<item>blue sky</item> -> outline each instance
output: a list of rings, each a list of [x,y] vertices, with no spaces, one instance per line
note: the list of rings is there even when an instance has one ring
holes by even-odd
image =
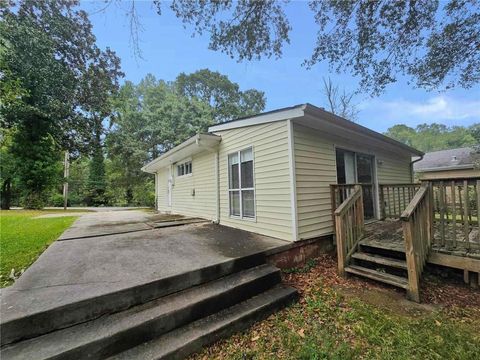
[[[316,28],[312,14],[306,2],[294,1],[288,5],[287,12],[293,30],[290,34],[290,45],[286,45],[281,59],[268,59],[240,63],[224,54],[208,50],[208,36],[193,36],[190,28],[185,28],[164,3],[162,16],[157,15],[149,1],[137,2],[136,8],[140,16],[143,28],[140,34],[140,45],[143,59],[135,58],[130,41],[130,27],[126,14],[127,5],[112,4],[103,12],[97,11],[105,6],[105,2],[83,2],[82,7],[89,12],[98,44],[103,48],[107,46],[116,51],[121,60],[122,68],[126,75],[125,79],[137,82],[147,74],[152,72],[158,79],[173,80],[181,72],[189,73],[204,68],[215,70],[227,75],[231,80],[238,83],[242,90],[253,88],[265,91],[267,99],[266,111],[307,102],[320,106],[326,105],[322,89],[322,78],[330,76],[334,82],[349,90],[356,90],[358,80],[347,74],[329,73],[327,64],[318,64],[309,70],[301,66],[303,60],[309,57],[315,44]],[[362,95],[357,96],[356,100],[359,110],[358,123],[381,132],[393,125],[401,123],[413,126],[422,123],[438,122],[449,126],[458,125],[467,126],[480,121],[480,85],[467,90],[459,88],[445,92],[430,92],[420,89],[414,89],[406,83],[406,79],[400,79],[397,83],[388,87],[384,94],[375,98]]]

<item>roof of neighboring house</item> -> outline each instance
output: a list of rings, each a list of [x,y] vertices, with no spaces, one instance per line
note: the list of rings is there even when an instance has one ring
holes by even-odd
[[[468,147],[454,149],[444,150],[426,153],[421,161],[414,163],[414,170],[418,172],[449,170],[464,169],[473,168],[473,157],[472,155],[473,149]]]
[[[232,120],[209,127],[208,131],[212,133],[227,130],[243,127],[284,120],[300,118],[306,115],[310,115],[321,121],[327,122],[351,131],[369,136],[381,141],[402,149],[414,155],[420,156],[424,153],[405,144],[353,122],[332,113],[322,108],[306,103],[262,113]]]

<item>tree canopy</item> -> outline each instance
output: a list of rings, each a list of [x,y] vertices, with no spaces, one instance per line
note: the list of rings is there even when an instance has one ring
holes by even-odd
[[[87,14],[77,8],[79,2],[66,0],[54,1],[23,0],[16,4],[3,4],[1,8],[0,31],[0,72],[2,76],[2,91],[0,98],[0,121],[2,129],[11,129],[11,147],[8,151],[16,162],[16,175],[23,194],[25,207],[42,207],[57,178],[61,150],[82,151],[91,144],[92,129],[109,113],[109,99],[118,89],[118,79],[123,75],[120,70],[120,61],[113,51],[98,49]]]
[[[178,75],[174,83],[176,91],[181,95],[190,99],[194,98],[202,101],[208,104],[212,107],[213,115],[213,119],[216,123],[221,122],[235,118],[260,113],[265,107],[266,100],[264,92],[253,89],[241,91],[239,85],[229,80],[227,76],[207,69],[202,69],[190,74],[182,73]]]
[[[424,0],[420,1],[400,0],[395,1],[385,0],[311,0],[308,5],[313,14],[318,30],[316,42],[311,55],[303,64],[310,67],[327,60],[333,70],[343,73],[347,71],[360,78],[361,88],[373,94],[379,94],[390,84],[398,80],[399,75],[404,75],[416,86],[428,89],[447,89],[458,86],[468,89],[480,81],[480,0]],[[168,6],[183,23],[191,28],[194,34],[207,34],[210,38],[209,49],[220,51],[239,61],[257,59],[264,57],[281,57],[285,44],[289,44],[292,27],[286,8],[288,1],[214,0],[193,1],[189,0],[175,0],[168,5],[160,1],[154,1],[158,14],[162,14],[162,7]]]
[[[426,152],[456,148],[474,146],[480,144],[480,138],[479,134],[480,124],[475,124],[469,127],[455,126],[449,127],[442,124],[433,123],[431,124],[421,124],[413,128],[402,124],[394,126],[388,129],[385,135],[422,151]]]

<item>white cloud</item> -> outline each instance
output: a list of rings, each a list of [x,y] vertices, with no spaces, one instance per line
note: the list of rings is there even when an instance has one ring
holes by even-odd
[[[424,101],[415,101],[402,99],[389,101],[375,100],[369,102],[365,102],[360,105],[361,112],[360,116],[369,122],[373,120],[381,121],[385,125],[390,125],[400,123],[411,125],[415,125],[424,122],[428,123],[435,122],[449,124],[461,124],[465,120],[474,120],[480,123],[480,96],[476,99],[459,99],[441,95],[429,98]]]

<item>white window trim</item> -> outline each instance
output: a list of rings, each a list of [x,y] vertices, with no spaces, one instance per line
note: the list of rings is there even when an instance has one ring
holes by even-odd
[[[193,160],[190,158],[186,159],[185,159],[176,163],[175,164],[175,172],[176,178],[180,179],[189,177],[193,175]],[[182,175],[178,175],[178,166],[184,165],[188,163],[191,163],[191,167],[192,171],[190,173]]]
[[[231,152],[227,154],[227,171],[228,177],[227,181],[228,191],[227,189],[229,207],[228,208],[230,218],[234,219],[247,221],[256,222],[257,216],[256,201],[255,178],[255,154],[253,144],[242,148],[236,151]],[[252,169],[253,183],[253,187],[249,188],[241,188],[241,152],[248,149],[252,149]],[[229,157],[233,154],[237,154],[239,161],[239,188],[230,189],[230,172]],[[242,191],[253,191],[254,197],[254,217],[247,217],[243,216],[243,210]],[[238,190],[239,194],[240,210],[240,215],[232,215],[231,212],[230,193]]]

